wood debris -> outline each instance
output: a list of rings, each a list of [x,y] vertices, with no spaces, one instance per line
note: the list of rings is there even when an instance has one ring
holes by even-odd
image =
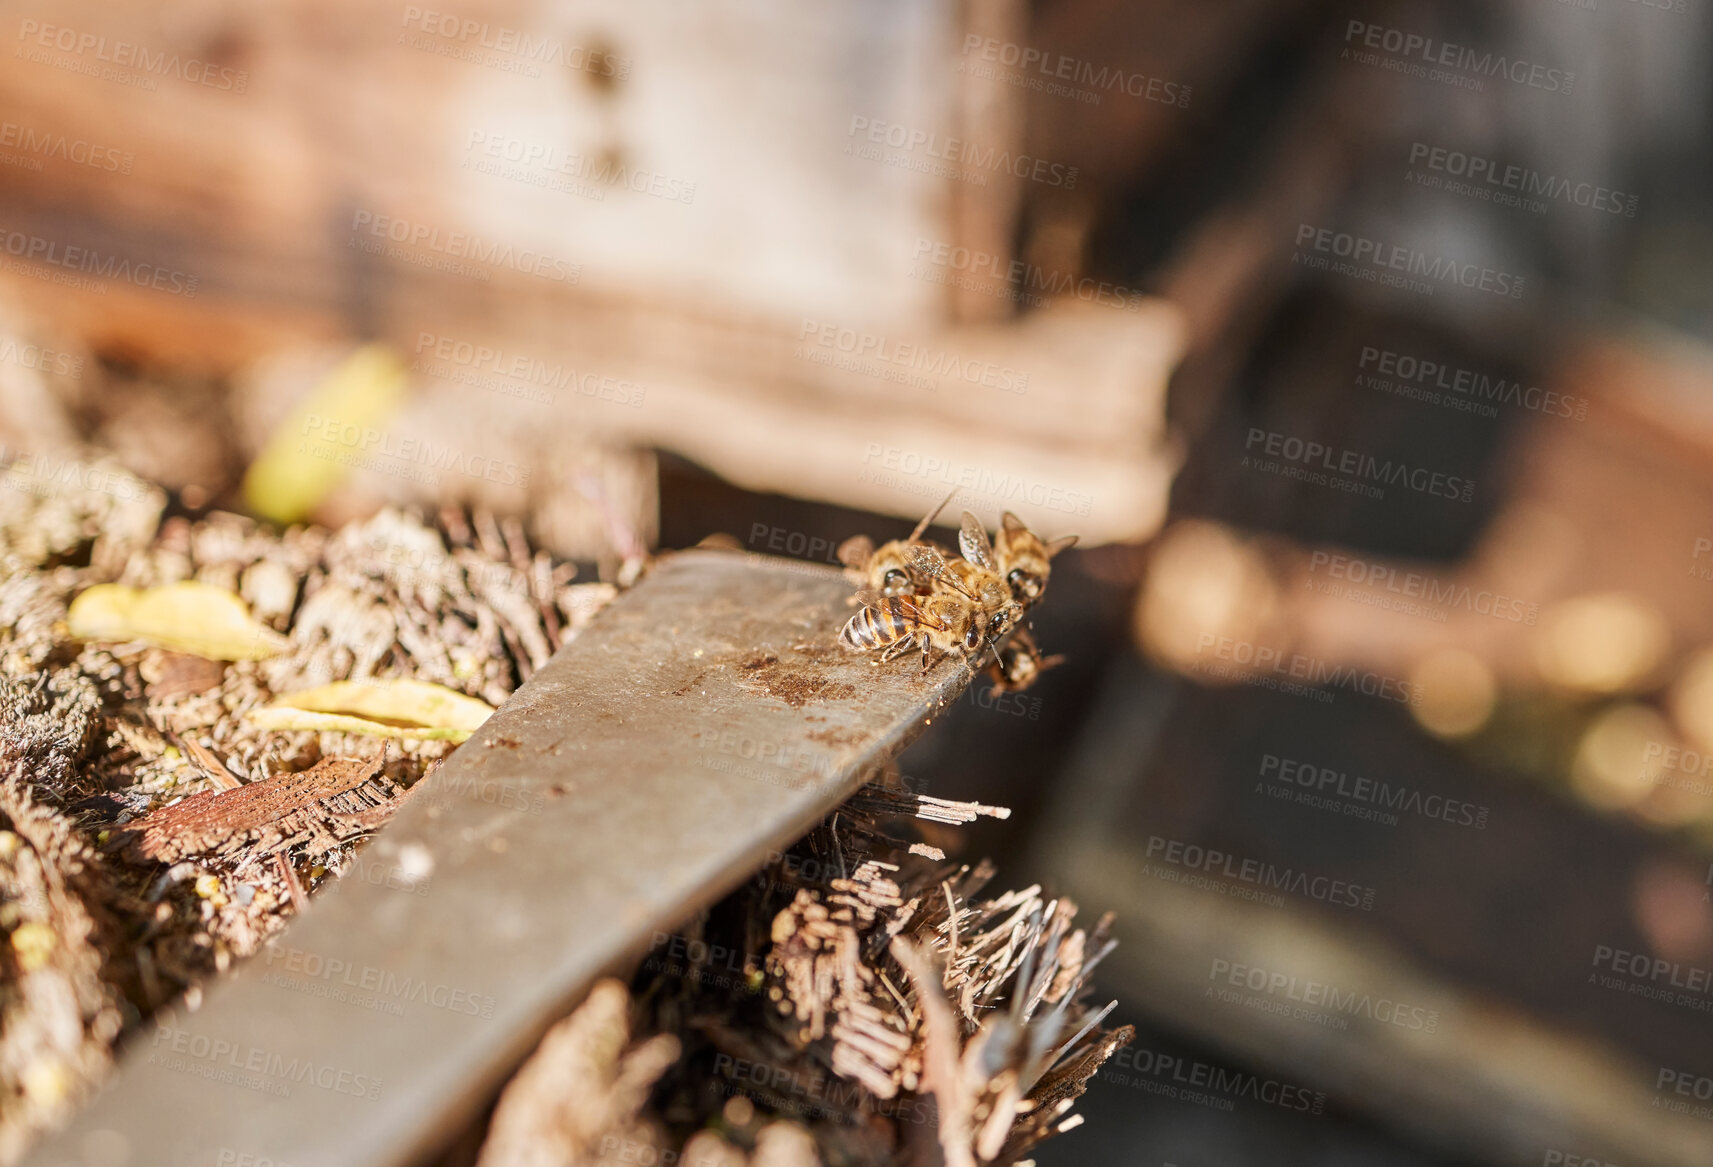
[[[1001,819],[1010,818],[1010,808],[989,806],[970,802],[957,802],[923,794],[916,796],[919,805],[916,814],[924,820],[956,825],[972,822],[983,816]]]
[[[127,832],[133,855],[170,864],[194,855],[232,856],[244,851],[246,864],[301,845],[309,858],[319,858],[343,841],[333,830],[341,822],[371,830],[391,814],[403,793],[380,773],[379,759],[328,758],[300,773],[286,773],[241,787],[200,793],[146,815]]]
[[[193,738],[174,735],[173,744],[190,757],[220,790],[237,789],[243,782],[230,771],[222,760],[209,749]]]
[[[162,520],[163,493],[108,465],[55,458],[0,465],[0,942],[0,1165],[9,1163],[106,1076],[120,1033],[260,948],[313,893],[350,868],[360,844],[455,745],[312,730],[273,732],[249,723],[245,715],[292,691],[343,681],[425,681],[497,706],[614,594],[609,584],[575,584],[576,567],[531,550],[517,524],[447,510],[436,524],[393,510],[335,531],[299,526],[277,533],[233,514]],[[220,590],[240,600],[279,651],[265,660],[217,662],[137,641],[78,643],[66,627],[70,603],[99,584],[155,589],[185,582]]]
[[[92,685],[68,669],[32,686],[0,674],[0,927],[6,942],[0,945],[0,1083],[0,1162],[16,1162],[36,1130],[63,1122],[111,1069],[111,1046],[121,1029],[120,993],[103,978],[103,962],[97,939],[111,898],[102,881],[101,857],[87,845],[69,818],[36,798],[36,785],[68,782],[94,737],[99,701]]]
[[[1075,927],[1076,906],[1035,886],[983,898],[993,868],[945,863],[937,849],[889,833],[887,824],[964,822],[1005,809],[921,797],[881,783],[867,786],[773,866],[707,913],[667,950],[703,954],[693,961],[651,954],[632,983],[650,1030],[679,1034],[685,1055],[656,1089],[657,1113],[688,1155],[699,1148],[720,1164],[760,1152],[759,1130],[786,1122],[815,1148],[814,1162],[911,1166],[1017,1164],[1042,1140],[1077,1124],[1069,1109],[1102,1063],[1132,1035],[1101,1028],[1109,1010],[1086,1002],[1090,974],[1113,946],[1110,916],[1088,929]],[[753,1120],[734,1124],[724,1108],[738,1098],[754,1111]],[[719,1115],[720,1147],[694,1131]]]

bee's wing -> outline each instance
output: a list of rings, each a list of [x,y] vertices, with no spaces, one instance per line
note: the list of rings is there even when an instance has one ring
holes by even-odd
[[[962,522],[959,534],[959,545],[963,556],[968,562],[990,570],[995,570],[991,544],[986,531],[978,518],[967,510],[962,513]]]
[[[945,622],[930,614],[926,607],[915,598],[910,596],[895,596],[884,602],[898,604],[899,610],[909,619],[927,628],[937,631],[947,631],[950,627]]]
[[[937,549],[921,544],[910,546],[905,554],[912,568],[920,575],[936,583],[946,586],[968,598],[974,598],[964,584],[950,570],[945,558]]]
[[[1079,536],[1073,534],[1055,539],[1045,545],[1046,556],[1050,559],[1077,543]]]
[[[848,538],[839,545],[836,552],[838,560],[847,567],[860,570],[866,567],[874,552],[875,546],[870,536],[860,534]]]
[[[938,550],[926,544],[913,543],[905,546],[904,557],[912,569],[924,577],[931,579],[938,579],[947,573],[947,565],[944,558]]]
[[[868,588],[864,588],[857,590],[852,598],[854,603],[864,607],[870,607],[877,606],[883,602],[884,598],[877,592]]]

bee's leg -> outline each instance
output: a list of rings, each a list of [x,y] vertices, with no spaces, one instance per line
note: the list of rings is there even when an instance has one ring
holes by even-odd
[[[906,637],[888,646],[882,653],[880,657],[881,662],[888,662],[913,647],[914,637]]]
[[[923,666],[922,671],[924,675],[935,667],[948,654],[944,651],[933,651],[932,642],[924,636],[923,641]]]

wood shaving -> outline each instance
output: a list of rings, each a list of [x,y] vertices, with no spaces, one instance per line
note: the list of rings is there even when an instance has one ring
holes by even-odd
[[[128,833],[133,856],[169,863],[197,855],[231,856],[243,852],[247,863],[302,845],[308,858],[319,858],[345,840],[334,835],[333,826],[343,820],[376,825],[390,815],[402,793],[380,774],[380,760],[329,758],[299,773],[287,773],[232,789],[203,792],[153,812],[138,821]]]
[[[1080,1121],[1068,1112],[1090,1077],[1132,1033],[1100,1027],[1109,1010],[1088,1004],[1089,975],[1113,946],[1110,916],[1086,930],[1075,926],[1076,906],[1035,886],[983,898],[993,868],[946,863],[938,849],[889,834],[888,824],[965,822],[1006,809],[921,797],[884,783],[868,785],[785,856],[703,916],[668,951],[703,954],[699,960],[646,959],[632,984],[636,999],[648,1002],[647,1029],[680,1035],[685,1055],[657,1088],[655,1113],[682,1142],[684,1162],[695,1152],[718,1164],[760,1152],[759,1127],[788,1122],[819,1162],[915,1167],[1018,1164],[1044,1139]],[[755,1118],[735,1126],[723,1104],[744,1097]],[[694,1132],[717,1118],[719,1140]]]

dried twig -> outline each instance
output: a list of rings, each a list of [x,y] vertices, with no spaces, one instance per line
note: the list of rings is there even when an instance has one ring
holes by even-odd
[[[287,854],[283,850],[274,852],[275,865],[288,891],[294,910],[300,914],[308,907],[307,895]]]

